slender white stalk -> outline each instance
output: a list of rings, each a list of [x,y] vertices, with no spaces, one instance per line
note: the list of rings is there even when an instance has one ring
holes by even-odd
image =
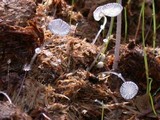
[[[86,70],[89,71],[90,71],[97,61],[100,55],[102,50],[103,50],[103,47],[102,47],[99,53],[98,53],[96,57],[90,66],[89,67],[88,66]]]
[[[38,54],[36,53],[35,53],[32,58],[30,62],[30,65],[31,67],[33,63]]]
[[[7,78],[9,79],[7,79],[9,82],[10,70],[11,59],[8,59],[7,64]]]
[[[25,71],[25,73],[21,83],[20,88],[15,99],[16,103],[17,101],[19,96],[22,90],[25,80],[25,79],[27,75],[28,71]]]
[[[101,49],[92,63],[92,64],[85,70],[90,71],[97,61],[99,57],[103,52],[104,54],[104,52],[106,49],[107,48],[106,45],[107,44],[109,43],[109,39],[108,42],[105,43],[105,41],[103,44],[101,48]],[[109,28],[109,30],[105,39],[108,39],[110,37],[113,26],[114,18],[111,18],[111,22]]]
[[[50,118],[44,113],[41,114],[48,120],[51,120],[51,118]]]
[[[120,50],[121,34],[121,28],[122,20],[121,19],[122,17],[121,12],[117,17],[117,22],[116,35],[116,41],[115,50],[114,54],[115,56],[113,64],[112,69],[115,70],[118,68],[119,54]],[[122,0],[119,0],[119,4],[122,4]]]
[[[138,87],[134,82],[130,81],[124,81],[126,80],[122,77],[121,73],[111,72],[113,71],[108,71],[106,72],[101,73],[104,74],[113,74],[120,78],[121,80],[122,78],[123,83],[120,88],[120,93],[123,98],[127,100],[132,99],[138,92],[139,87],[138,89]]]
[[[98,104],[102,105],[105,104],[97,99],[95,99],[94,102],[98,103]]]
[[[123,77],[121,73],[111,72],[113,71],[106,71],[108,72],[103,72],[103,74],[114,74],[115,75],[121,79],[122,79],[123,83],[124,82],[126,81]]]
[[[10,69],[11,59],[8,59],[7,64],[7,74],[6,78],[7,84],[7,88],[9,86],[10,74]]]
[[[103,23],[100,27],[100,29],[97,34],[95,38],[91,44],[95,44],[95,43],[99,36],[102,31],[102,29],[103,31],[107,22],[107,18],[104,16],[103,15],[104,21]]]
[[[3,94],[8,100],[11,105],[12,103],[12,102],[10,98],[5,92],[1,91],[0,90],[0,94]]]

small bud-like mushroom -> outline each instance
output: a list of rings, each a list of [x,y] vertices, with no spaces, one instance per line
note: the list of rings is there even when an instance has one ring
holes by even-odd
[[[36,54],[40,54],[42,50],[40,49],[42,48],[36,48],[35,51]]]
[[[24,71],[27,72],[31,70],[31,68],[30,64],[25,64],[23,68]]]
[[[53,33],[56,35],[61,36],[67,35],[69,33],[70,29],[70,28],[69,24],[64,21],[61,19],[55,19],[51,21],[48,25],[48,29]]]
[[[8,59],[7,62],[8,66],[11,62],[11,59]]]
[[[138,87],[134,82],[130,81],[127,81],[123,83],[120,88],[120,93],[123,98],[127,100],[131,99],[136,95],[138,91]]]
[[[103,39],[103,41],[106,45],[108,43],[110,39],[113,39],[113,35],[108,36],[107,38]]]
[[[103,68],[104,66],[104,62],[101,61],[97,63],[96,67],[99,68]]]

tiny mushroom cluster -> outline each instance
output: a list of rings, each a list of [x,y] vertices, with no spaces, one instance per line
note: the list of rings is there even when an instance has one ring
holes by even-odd
[[[64,36],[68,34],[70,30],[70,28],[69,24],[64,21],[60,19],[55,19],[51,21],[48,25],[48,29],[54,34],[58,36]],[[23,71],[25,71],[25,74],[22,81],[21,86],[17,95],[16,99],[16,101],[22,89],[22,87],[24,83],[25,78],[28,72],[31,71],[32,66],[37,56],[38,55],[40,54],[45,46],[51,42],[50,40],[49,42],[45,42],[42,46],[36,48],[35,51],[35,52],[29,64],[25,64],[23,68]],[[60,62],[62,61],[58,59],[58,62]]]
[[[98,7],[97,7],[93,13],[93,16],[96,21],[97,21],[101,20],[102,16],[104,18],[104,22],[103,23],[100,27],[100,29],[97,34],[95,38],[92,43],[92,44],[96,44],[95,43],[98,38],[98,37],[102,31],[102,29],[103,31],[107,22],[107,20],[106,16],[111,17],[115,17],[119,15],[123,9],[122,5],[118,3],[109,3]]]
[[[60,19],[55,19],[51,21],[48,25],[48,29],[54,34],[58,36],[63,36],[67,35],[70,31],[70,27],[69,24],[64,21]],[[35,52],[29,64],[25,64],[23,68],[23,71],[25,71],[25,74],[22,81],[21,86],[16,98],[17,99],[22,89],[23,84],[26,76],[27,74],[27,72],[31,71],[31,68],[37,56],[38,55],[40,54],[45,46],[51,42],[50,40],[49,42],[45,42],[42,46],[36,48],[35,51]],[[58,62],[61,62],[60,58],[59,60],[58,58]]]

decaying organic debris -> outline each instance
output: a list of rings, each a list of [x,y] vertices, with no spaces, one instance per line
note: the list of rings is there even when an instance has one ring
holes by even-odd
[[[121,57],[119,65],[119,69],[123,75],[127,77],[129,79],[133,80],[138,83],[138,84],[142,86],[141,89],[145,90],[146,88],[146,84],[144,84],[146,80],[145,72],[144,61],[143,52],[142,48],[138,47],[133,48],[135,49],[127,50],[125,48],[125,53],[123,50]],[[147,50],[147,56],[149,68],[149,75],[153,80],[153,85],[152,90],[155,90],[159,88],[160,82],[159,83],[160,77],[160,72],[159,74],[160,68],[160,64],[159,57],[158,53],[159,49],[157,49],[157,53],[154,54],[152,49],[148,47]]]
[[[44,51],[43,49],[42,55],[40,55],[41,62],[46,66],[46,65],[52,69],[55,74],[58,74],[68,72],[71,70],[75,70],[79,68],[85,68],[93,61],[95,56],[96,56],[98,49],[95,45],[92,45],[83,40],[76,38],[68,36],[64,37],[66,38],[61,37],[59,38],[53,38],[53,43],[48,45]]]
[[[36,12],[36,3],[35,5],[34,1],[30,0],[0,0],[0,23],[8,24],[12,25],[16,25],[25,26],[27,24],[27,20],[28,20],[34,17]]]
[[[94,60],[101,49],[102,45],[102,37],[104,38],[107,32],[108,24],[106,25],[104,33],[100,35],[99,40],[93,45],[91,43],[97,32],[102,21],[96,22],[93,19],[93,12],[97,6],[111,2],[116,2],[112,0],[76,0],[72,4],[70,0],[0,0],[0,90],[6,92],[14,103],[12,104],[3,101],[3,98],[0,94],[0,119],[33,120],[31,119],[38,120],[44,119],[53,120],[97,120],[102,119],[102,108],[104,108],[104,120],[124,120],[147,119],[155,119],[150,104],[149,97],[146,93],[146,81],[143,51],[141,44],[138,44],[141,40],[139,33],[141,29],[137,30],[137,37],[135,37],[129,45],[125,44],[122,44],[120,50],[121,55],[117,72],[122,74],[126,81],[132,81],[136,83],[139,88],[137,95],[133,100],[125,101],[122,97],[119,90],[122,83],[117,76],[102,73],[106,71],[110,71],[114,60],[113,49],[115,43],[114,38],[110,40],[107,51],[103,59],[104,65],[101,69],[94,65],[91,71],[86,70]],[[153,79],[152,86],[153,100],[157,114],[159,115],[160,101],[159,97],[160,75],[160,66],[159,47],[154,54],[152,47],[146,47],[147,53],[149,69],[149,76]],[[75,28],[65,36],[60,36],[57,34],[51,33],[48,28],[48,23],[55,19],[61,19]],[[129,41],[134,36],[136,29],[132,29],[137,25],[140,5],[137,1],[134,6],[126,6],[128,10],[128,26],[130,26],[128,33]],[[23,66],[30,61],[34,54],[37,47],[40,48],[40,52],[36,57],[29,72],[26,75],[23,70]],[[113,29],[113,37],[115,32],[115,26]],[[149,7],[149,3],[146,1],[147,7]],[[132,0],[130,5],[135,4]],[[129,4],[124,1],[124,5]],[[151,32],[151,28],[146,29]],[[23,79],[25,84],[21,84]],[[19,94],[18,93],[20,88],[22,88]],[[159,17],[157,17],[157,21],[159,21]],[[148,22],[144,23],[148,26]]]
[[[32,118],[28,116],[28,115],[24,113],[18,108],[14,105],[7,102],[0,102],[0,109],[1,107],[0,112],[0,119],[3,120],[12,120],[10,119],[19,120],[32,120]]]
[[[31,60],[30,59],[32,56],[34,52],[34,49],[42,44],[44,39],[44,34],[41,28],[38,27],[35,23],[31,22],[29,23],[31,24],[25,27],[16,26],[12,26],[7,24],[0,23],[0,61],[1,66],[0,64],[1,75],[5,70],[4,67],[1,67],[6,64],[8,59],[10,59],[13,64],[11,65],[16,65],[17,63],[19,64],[19,68],[17,66],[17,69],[22,69],[21,67],[27,62]]]

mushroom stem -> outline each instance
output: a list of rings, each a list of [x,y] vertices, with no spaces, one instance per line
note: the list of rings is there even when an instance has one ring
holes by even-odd
[[[104,42],[101,48],[101,49],[92,63],[92,64],[85,70],[90,71],[97,61],[100,55],[100,54],[104,54],[107,48],[109,41],[110,38],[109,38],[112,32],[114,19],[115,18],[111,18],[111,22],[110,25],[109,30],[105,39],[108,39],[108,42]]]
[[[18,100],[18,98],[22,90],[25,80],[25,79],[27,75],[28,71],[25,71],[25,73],[20,86],[19,90],[15,99],[15,104]]]
[[[112,69],[115,70],[118,68],[119,54],[120,50],[121,34],[121,26],[122,22],[121,17],[122,19],[121,12],[117,17],[117,22],[116,35],[116,39],[115,52],[114,51],[115,58],[113,64]],[[122,0],[119,0],[119,4],[122,4]]]
[[[36,58],[38,54],[36,53],[35,52],[31,60],[29,65],[32,66],[34,61]]]
[[[12,102],[10,98],[5,92],[1,91],[0,90],[0,94],[3,94],[8,100],[11,105],[12,103]]]
[[[107,72],[103,72],[103,74],[112,74],[117,76],[118,77],[124,82],[126,81],[123,77],[121,73],[111,72],[113,71],[109,71]]]
[[[51,118],[50,118],[44,113],[41,114],[48,120],[51,120]]]
[[[95,44],[95,43],[99,36],[102,31],[102,29],[103,31],[107,22],[107,18],[104,16],[103,15],[104,21],[103,23],[100,27],[100,29],[97,34],[95,38],[91,44]]]

